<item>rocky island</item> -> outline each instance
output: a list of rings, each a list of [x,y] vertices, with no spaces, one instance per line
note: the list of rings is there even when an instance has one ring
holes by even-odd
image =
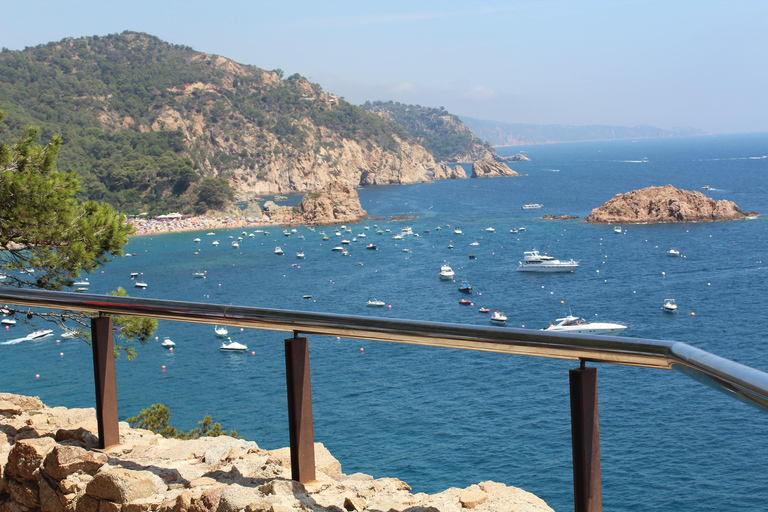
[[[697,191],[680,190],[670,185],[660,187],[649,187],[617,195],[599,207],[594,209],[585,220],[589,223],[600,224],[665,223],[721,221],[743,219],[756,213],[744,213],[734,202],[725,200],[716,201]]]
[[[513,170],[507,165],[504,163],[493,161],[485,161],[481,162],[477,162],[472,165],[472,178],[486,178],[495,177],[520,176],[520,174]]]
[[[357,191],[353,187],[337,181],[332,181],[316,191],[305,195],[300,204],[291,207],[287,206],[279,206],[272,201],[267,201],[263,207],[263,211],[273,221],[313,225],[321,225],[339,223],[354,223],[362,220],[367,217],[367,212],[362,209]]]
[[[120,445],[107,450],[97,450],[95,409],[72,409],[45,406],[39,398],[0,393],[0,510],[7,512],[37,511],[46,512],[173,512],[412,511],[433,512],[472,509],[479,511],[552,512],[543,500],[521,489],[489,481],[463,489],[451,488],[436,494],[412,493],[409,484],[395,478],[377,478],[360,473],[344,475],[341,465],[321,443],[314,444],[318,480],[305,484],[291,480],[289,449],[263,450],[254,442],[226,436],[207,437],[191,440],[168,439],[147,430],[131,428],[127,423],[120,423]]]

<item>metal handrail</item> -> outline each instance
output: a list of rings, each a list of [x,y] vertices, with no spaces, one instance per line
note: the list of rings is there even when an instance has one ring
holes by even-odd
[[[0,301],[19,306],[132,316],[207,324],[223,324],[254,329],[351,338],[429,346],[593,362],[661,369],[673,369],[768,413],[768,374],[680,342],[608,336],[575,335],[514,328],[471,326],[459,324],[410,320],[392,320],[360,316],[188,302],[0,287]]]

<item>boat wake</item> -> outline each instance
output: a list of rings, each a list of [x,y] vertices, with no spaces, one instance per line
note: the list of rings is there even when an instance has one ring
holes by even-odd
[[[756,156],[736,157],[722,158],[704,159],[700,159],[694,160],[699,162],[718,161],[726,161],[749,160],[761,160],[768,159],[768,155],[762,155],[760,156]]]
[[[1,342],[0,345],[12,345],[20,343],[25,341],[29,341],[27,337],[23,337],[21,338],[13,339],[5,341],[6,342]]]

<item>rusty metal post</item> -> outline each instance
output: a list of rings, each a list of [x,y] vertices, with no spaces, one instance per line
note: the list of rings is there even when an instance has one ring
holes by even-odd
[[[575,512],[602,512],[600,458],[598,403],[597,374],[596,368],[586,368],[582,361],[581,368],[569,370],[572,438]]]
[[[92,319],[91,325],[92,335],[92,345],[96,398],[96,410],[98,426],[99,448],[104,449],[119,444],[118,411],[116,389],[116,378],[111,317],[97,317]]]
[[[303,337],[295,337],[285,340],[286,369],[288,404],[288,410],[292,479],[304,483],[312,481],[316,478],[310,372],[310,367],[308,345],[308,339]]]

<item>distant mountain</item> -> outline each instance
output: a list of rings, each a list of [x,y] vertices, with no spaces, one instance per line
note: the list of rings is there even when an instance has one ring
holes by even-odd
[[[601,125],[577,126],[520,124],[481,120],[465,116],[460,116],[464,124],[483,140],[495,146],[508,146],[572,142],[610,140],[656,138],[682,137],[702,135],[707,133],[700,130],[688,128],[672,129],[664,129],[644,126],[632,127]]]
[[[107,202],[126,213],[176,211],[189,212],[217,208],[230,199],[247,200],[257,195],[313,191],[334,180],[350,185],[415,183],[428,180],[436,164],[433,157],[401,126],[387,118],[369,113],[339,98],[297,74],[284,79],[281,70],[268,71],[165,42],[145,33],[126,32],[109,36],[68,39],[18,51],[3,50],[0,54],[0,110],[7,112],[5,140],[32,124],[41,127],[42,141],[61,133],[64,143],[57,164],[59,170],[78,172],[82,186],[81,197]]]
[[[408,105],[390,101],[386,102],[377,101],[372,103],[367,102],[361,106],[365,111],[377,114],[393,121],[404,127],[410,135],[414,138],[430,152],[439,163],[470,163],[498,159],[495,149],[488,143],[481,140],[466,126],[458,116],[451,114],[442,107],[436,108],[424,107],[420,105]]]

